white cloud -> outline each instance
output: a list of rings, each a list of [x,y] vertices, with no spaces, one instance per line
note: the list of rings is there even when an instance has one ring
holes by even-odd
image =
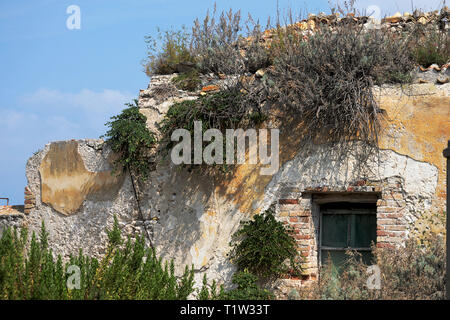
[[[87,137],[95,138],[105,131],[104,124],[108,121],[110,117],[120,112],[124,107],[124,103],[129,102],[135,97],[129,93],[108,89],[98,92],[87,89],[84,89],[77,93],[66,93],[55,90],[41,89],[33,93],[25,95],[20,101],[29,113],[41,115],[39,117],[45,117],[45,121],[52,127],[56,126],[67,128],[79,129],[80,138]]]
[[[375,12],[381,18],[386,16],[390,16],[397,12],[403,13],[406,12],[412,13],[416,9],[420,9],[424,11],[431,11],[436,10],[442,8],[444,0],[356,0],[355,6],[361,13],[374,14],[374,8],[379,8],[379,13]],[[334,1],[334,3],[338,3],[343,7],[344,0],[339,1]]]
[[[95,112],[105,112],[109,110],[123,108],[123,103],[130,101],[133,96],[129,93],[125,93],[115,90],[104,89],[103,91],[99,92],[92,91],[88,89],[83,89],[78,93],[66,93],[55,90],[41,89],[33,93],[24,96],[22,102],[28,105],[33,104],[44,104],[45,107],[50,108],[54,108],[54,107]]]
[[[43,89],[24,96],[19,100],[18,108],[0,107],[0,179],[8,182],[0,184],[0,194],[11,197],[13,203],[22,203],[23,188],[26,184],[25,175],[25,164],[29,157],[36,151],[50,141],[86,138],[97,138],[106,131],[105,123],[114,115],[118,114],[124,107],[124,103],[131,101],[135,96],[128,93],[115,90],[94,91],[85,89],[77,93],[67,93],[55,90]]]
[[[376,6],[380,8],[380,14],[381,18],[385,16],[390,16],[397,12],[403,13],[408,12],[412,13],[413,9],[412,8],[420,9],[426,11],[431,11],[436,10],[441,8],[443,4],[443,0],[356,0],[355,5],[356,8],[361,11],[365,10],[368,11],[368,8],[372,6]],[[344,1],[338,1],[341,5]]]

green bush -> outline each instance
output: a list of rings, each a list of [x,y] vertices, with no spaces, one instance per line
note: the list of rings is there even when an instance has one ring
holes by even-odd
[[[16,229],[9,228],[4,232],[0,241],[0,299],[7,299],[149,299],[186,299],[193,291],[193,269],[186,268],[184,274],[179,278],[175,277],[173,261],[164,263],[156,257],[154,250],[145,246],[144,237],[139,237],[133,242],[129,237],[126,241],[122,238],[116,217],[113,229],[108,231],[109,242],[105,257],[100,261],[84,255],[81,250],[78,256],[71,256],[68,263],[64,264],[60,256],[55,260],[47,240],[48,235],[43,224],[41,230],[39,241],[33,233],[30,245],[27,249],[27,229],[22,229],[19,235]],[[73,271],[68,268],[73,265],[80,267],[80,288],[69,289],[67,283]]]
[[[232,249],[229,255],[232,262],[237,266],[240,271],[246,270],[262,279],[274,278],[289,272],[293,274],[299,274],[301,271],[298,260],[299,258],[295,240],[292,236],[292,230],[287,228],[280,222],[275,219],[273,205],[262,214],[255,215],[253,220],[241,222],[241,228],[233,234],[231,243]]]
[[[184,26],[182,29],[178,31],[170,30],[163,32],[158,29],[158,35],[156,39],[150,36],[146,36],[146,41],[148,49],[148,55],[145,64],[145,70],[147,75],[150,76],[154,74],[169,74],[186,71],[186,69],[195,66],[195,60],[190,47],[190,35]],[[160,42],[162,46],[158,48],[158,42]]]
[[[112,121],[105,124],[109,127],[107,133],[101,137],[106,139],[105,143],[109,145],[113,151],[117,153],[120,157],[115,161],[116,168],[127,169],[131,170],[135,176],[142,180],[146,179],[150,169],[150,163],[148,153],[149,148],[153,146],[156,141],[152,132],[149,131],[146,125],[146,117],[140,113],[137,100],[134,100],[134,104],[127,103],[128,108],[122,110],[121,114],[111,117]]]
[[[28,233],[26,229],[22,229],[20,234],[15,230],[9,228],[5,230],[0,241],[0,299],[66,299],[68,295],[65,285],[65,272],[60,255],[55,262],[52,252],[48,247],[48,234],[42,224],[39,241],[33,232],[29,249],[27,247],[28,237]]]
[[[161,150],[169,151],[174,144],[171,140],[171,136],[174,130],[182,128],[190,131],[192,137],[194,133],[194,121],[202,121],[202,132],[212,128],[219,129],[224,135],[227,129],[245,128],[256,125],[265,120],[265,116],[259,111],[255,104],[248,100],[245,93],[240,90],[240,86],[235,86],[205,96],[201,96],[194,100],[187,100],[172,104],[161,123],[161,131],[163,135],[162,141],[167,145]],[[224,151],[226,144],[226,139],[224,136],[223,143]],[[203,142],[205,147],[210,142]]]

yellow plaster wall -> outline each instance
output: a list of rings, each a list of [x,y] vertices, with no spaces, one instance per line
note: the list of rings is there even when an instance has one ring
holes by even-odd
[[[416,160],[429,163],[437,167],[439,171],[438,183],[436,193],[435,205],[443,209],[443,201],[445,197],[446,164],[445,159],[442,155],[442,150],[447,147],[447,142],[450,138],[450,98],[448,91],[440,89],[435,84],[419,84],[401,88],[394,88],[378,90],[376,96],[381,109],[385,111],[381,134],[379,138],[379,144],[382,149],[388,149]],[[272,176],[263,176],[259,174],[260,165],[243,164],[236,168],[232,176],[224,179],[216,187],[217,192],[235,203],[242,212],[258,213],[260,209],[252,206],[255,201],[260,200],[264,197],[264,189],[271,182]],[[280,134],[280,167],[301,151],[300,139],[301,135],[301,125],[293,120],[292,123],[283,123]]]
[[[62,214],[69,215],[76,212],[88,195],[99,193],[106,194],[119,188],[123,181],[123,175],[112,175],[111,171],[97,172],[91,172],[86,169],[82,158],[78,151],[78,145],[77,141],[52,142],[48,152],[41,163],[39,170],[41,178],[41,201],[52,206],[56,210]]]
[[[400,154],[408,156],[415,160],[426,162],[431,164],[438,168],[439,171],[436,195],[438,201],[444,200],[446,193],[446,160],[442,154],[443,150],[447,147],[447,141],[450,140],[450,96],[443,90],[439,90],[436,85],[428,84],[412,85],[411,88],[406,88],[402,95],[397,89],[397,95],[392,92],[383,93],[380,97],[380,107],[386,111],[384,126],[384,131],[380,140],[380,147],[384,149],[390,149]]]

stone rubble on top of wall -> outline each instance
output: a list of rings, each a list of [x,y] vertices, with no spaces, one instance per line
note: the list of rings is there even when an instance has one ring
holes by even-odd
[[[341,17],[339,11],[333,14],[327,15],[323,12],[318,14],[309,14],[307,19],[304,19],[291,25],[305,35],[308,35],[315,30],[321,25],[329,26],[332,29],[336,24],[343,23],[353,23],[363,25],[365,30],[382,29],[389,30],[394,32],[412,30],[416,25],[427,26],[425,27],[435,26],[442,30],[446,30],[450,29],[450,9],[446,6],[441,9],[430,12],[424,12],[416,9],[412,14],[408,12],[401,13],[397,11],[393,16],[384,18],[380,20],[367,16],[357,16],[353,13],[349,13],[345,16]],[[277,33],[269,29],[264,32],[263,41],[270,41]]]

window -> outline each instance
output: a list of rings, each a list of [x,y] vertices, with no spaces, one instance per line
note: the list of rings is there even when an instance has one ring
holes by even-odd
[[[321,263],[325,265],[330,257],[332,263],[337,267],[341,266],[346,259],[346,250],[354,250],[360,253],[364,262],[370,265],[372,256],[371,249],[372,242],[376,243],[376,203],[355,203],[341,202],[339,203],[329,203],[320,205],[321,221],[320,241],[321,245],[320,255]]]

